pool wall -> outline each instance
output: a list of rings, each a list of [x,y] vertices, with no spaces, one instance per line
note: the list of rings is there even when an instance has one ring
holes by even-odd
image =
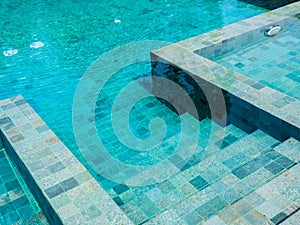
[[[31,107],[21,95],[0,101],[0,128],[1,138],[3,145],[7,151],[10,158],[14,161],[39,204],[50,224],[111,224],[133,224],[84,167],[75,157],[70,151],[48,127],[45,123]]]
[[[45,215],[47,215],[47,219],[49,220],[51,224],[55,224],[59,225],[63,223],[61,221],[60,219],[56,213],[43,194],[41,190],[26,167],[25,165],[16,153],[13,148],[11,144],[1,130],[0,132],[0,136],[3,143],[3,145],[7,152],[11,160],[13,161],[20,172],[23,178],[28,186],[32,192],[35,198],[39,204]]]
[[[300,11],[300,3],[298,2],[279,9],[235,23],[217,30],[188,39],[162,48],[151,52],[153,83],[152,90],[154,94],[162,91],[169,92],[169,95],[180,102],[182,99],[166,87],[162,86],[156,81],[155,77],[166,77],[180,84],[192,98],[197,105],[199,104],[203,107],[213,106],[214,111],[210,112],[206,110],[207,114],[202,116],[210,116],[218,123],[222,125],[226,120],[226,124],[231,123],[239,127],[249,133],[259,128],[269,134],[282,141],[290,137],[300,140],[300,101],[285,94],[275,90],[251,79],[243,75],[230,70],[208,59],[222,56],[239,50],[248,46],[248,41],[253,41],[258,42],[266,38],[263,34],[266,28],[273,24],[279,24],[285,27],[293,26],[297,16]],[[227,110],[224,111],[221,106],[217,106],[223,97]],[[181,102],[183,112],[189,110],[185,103]],[[202,87],[186,82],[193,79]],[[203,89],[202,94],[198,94],[200,89]]]

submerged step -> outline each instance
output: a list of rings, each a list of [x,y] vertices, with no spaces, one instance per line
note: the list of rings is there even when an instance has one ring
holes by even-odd
[[[299,223],[300,197],[300,184],[299,178],[300,164],[293,160],[284,156],[278,156],[279,154],[277,151],[293,146],[299,149],[300,143],[294,139],[290,139],[277,146],[271,157],[276,160],[272,163],[280,164],[282,166],[286,166],[290,164],[285,172],[281,173],[273,179],[262,186],[256,189],[251,193],[227,208],[222,210],[216,215],[203,224],[210,224],[214,222],[219,222],[216,224],[285,224],[296,225]]]
[[[128,217],[137,224],[141,223],[150,224],[166,223],[166,218],[173,218],[173,221],[167,220],[169,224],[200,224],[241,199],[285,171],[295,165],[295,161],[274,150],[275,146],[280,147],[281,142],[260,130],[248,134],[231,124],[226,127],[221,127],[209,119],[199,121],[185,112],[182,116],[190,127],[184,131],[187,133],[182,134],[182,130],[168,138],[163,146],[158,147],[165,154],[157,155],[159,159],[168,158],[168,154],[163,148],[175,148],[179,141],[180,135],[189,136],[200,130],[196,150],[188,161],[177,154],[173,155],[168,159],[169,167],[156,172],[162,177],[170,173],[175,173],[166,180],[153,185],[132,187],[122,184],[115,184],[104,179],[100,181],[102,185],[123,211],[127,213]],[[187,142],[183,148],[192,148],[196,144]]]
[[[237,162],[233,159],[227,160],[222,163],[234,169],[231,172],[227,171],[229,174],[221,175],[227,172],[217,162],[206,170],[199,172],[200,169],[196,166],[186,171],[182,174],[186,176],[197,176],[189,181],[190,185],[183,184],[183,190],[191,190],[195,187],[198,191],[181,202],[176,205],[174,211],[184,216],[184,221],[178,220],[182,224],[200,224],[213,216],[213,218],[207,221],[207,224],[228,224],[234,221],[239,224],[246,220],[251,224],[262,224],[268,219],[263,215],[256,213],[255,207],[261,205],[263,201],[270,200],[266,195],[271,192],[263,191],[265,186],[279,189],[284,185],[287,185],[285,188],[285,196],[289,196],[288,193],[288,184],[293,182],[294,187],[298,187],[297,179],[290,177],[295,177],[299,171],[299,165],[294,161],[275,151],[271,146],[260,155],[245,163],[247,156],[241,153],[242,165],[237,167]],[[286,202],[284,210],[286,214],[293,209],[294,205],[292,201],[287,201],[279,198],[280,202]],[[162,222],[166,213],[170,214],[171,211],[166,211],[149,222],[150,224]],[[278,202],[266,202],[262,209],[268,210],[269,206],[276,206]],[[239,142],[253,143],[250,135]],[[289,140],[284,143],[279,144],[277,149],[291,142]],[[260,131],[256,131],[252,136],[263,135]],[[264,140],[257,139],[255,145]],[[294,196],[294,200],[300,197],[297,191],[298,195]],[[281,182],[285,178],[289,183]],[[258,190],[257,193],[252,191]],[[296,146],[300,146],[299,142]],[[264,194],[258,195],[262,192]],[[270,138],[264,135],[268,139]]]

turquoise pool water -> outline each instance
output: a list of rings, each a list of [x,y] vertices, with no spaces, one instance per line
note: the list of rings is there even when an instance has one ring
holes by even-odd
[[[104,52],[122,44],[134,41],[152,39],[174,42],[229,24],[245,18],[265,12],[266,10],[234,0],[230,1],[198,1],[194,2],[186,1],[143,1],[125,2],[121,0],[117,1],[72,1],[51,2],[47,1],[23,1],[13,2],[7,1],[0,1],[0,27],[3,32],[0,43],[1,53],[10,47],[17,48],[19,53],[9,58],[0,53],[0,99],[6,98],[21,93],[70,149],[76,151],[76,146],[72,137],[71,114],[72,102],[78,81],[90,64]],[[37,40],[45,43],[45,47],[38,49],[30,49],[29,45]],[[120,19],[122,23],[115,23],[114,19]]]
[[[22,94],[53,130],[79,159],[82,159],[74,140],[72,128],[72,104],[77,84],[89,65],[103,53],[113,48],[129,42],[144,40],[160,40],[174,42],[265,12],[266,10],[236,0],[224,1],[174,1],[159,0],[149,1],[84,1],[63,1],[57,2],[43,1],[18,1],[14,2],[6,0],[0,2],[0,26],[2,33],[0,44],[1,52],[11,49],[18,49],[18,54],[8,57],[0,54],[0,98],[4,99],[18,94]],[[167,202],[174,204],[185,200],[223,176],[232,172],[235,167],[225,168],[220,160],[220,166],[208,172],[207,177],[190,176],[181,184],[187,184],[183,187],[174,185],[181,176],[181,172],[171,180],[157,186],[149,187],[131,188],[113,183],[100,176],[96,178],[120,207],[137,224],[142,223],[169,209],[172,205],[160,205]],[[131,67],[117,74],[99,96],[95,111],[97,124],[99,131],[105,126],[105,132],[100,132],[114,156],[131,164],[142,163],[140,155],[121,154],[117,151],[113,151],[124,147],[116,140],[108,119],[109,108],[120,88],[139,77],[148,76],[150,69],[149,64],[137,66]],[[180,131],[178,115],[154,98],[149,98],[137,104],[131,115],[131,126],[137,137],[146,138],[149,134],[147,123],[155,114],[167,121],[168,129],[163,148],[169,150],[160,155],[150,155],[143,163],[158,160],[165,154],[170,154],[176,143],[177,136]],[[231,127],[226,133],[225,143],[220,140],[225,137],[219,134],[214,134],[216,144],[212,146],[212,150],[226,147],[248,135],[235,127]],[[206,146],[210,134],[209,129],[212,124],[211,120],[205,120],[201,122],[205,132],[198,146]],[[194,156],[191,162],[183,171],[191,171],[190,167],[197,165],[204,158],[200,148],[198,154]],[[233,162],[238,166],[242,166],[243,154],[239,153]],[[30,44],[39,41],[45,44],[42,48],[30,49]],[[179,188],[185,188],[189,195],[179,194]],[[158,193],[157,203],[153,203],[156,193],[151,194],[150,190]],[[270,145],[278,142],[267,136]],[[234,201],[223,198],[221,205],[227,201]],[[262,137],[266,136],[263,132],[258,134]],[[234,197],[235,201],[244,195]],[[222,193],[216,192],[214,198]],[[172,202],[177,194],[176,200]]]
[[[9,159],[4,149],[0,149],[0,162],[1,166],[0,175],[0,224],[6,225],[17,224],[34,224],[47,225],[48,223],[35,200],[21,176],[15,167]]]

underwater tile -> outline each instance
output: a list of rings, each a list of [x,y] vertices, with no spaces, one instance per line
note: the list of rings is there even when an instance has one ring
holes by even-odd
[[[120,206],[124,205],[124,203],[120,197],[118,196],[114,198],[113,199],[118,206]]]
[[[192,225],[201,223],[203,220],[203,218],[195,211],[193,211],[191,212],[185,216],[184,215],[184,220],[188,225]]]
[[[271,163],[264,167],[266,169],[275,175],[279,173],[284,170],[284,167],[283,167],[278,164],[274,162]]]
[[[272,218],[270,220],[276,225],[280,223],[287,218],[287,215],[285,213],[281,212]]]
[[[204,220],[208,219],[210,216],[214,215],[214,209],[211,208],[207,205],[205,204],[199,207],[195,210]]]
[[[288,168],[295,164],[295,162],[288,158],[284,156],[282,156],[278,158],[274,161],[277,163],[281,166],[285,168]]]
[[[113,188],[113,189],[118,195],[124,193],[122,192],[127,192],[125,191],[129,190],[128,186],[121,184],[118,185]]]
[[[246,177],[251,174],[251,172],[247,170],[243,167],[240,167],[232,171],[232,174],[236,176],[237,178],[242,179]]]
[[[202,190],[203,189],[209,185],[208,182],[199,175],[199,176],[196,177],[189,182],[198,190]]]
[[[243,200],[239,200],[239,201],[232,205],[231,208],[234,211],[240,216],[242,216],[246,214],[252,210],[252,206],[251,206],[246,202]]]
[[[24,206],[29,205],[29,202],[26,196],[23,196],[13,201],[12,202],[16,208],[18,208]]]
[[[267,219],[267,217],[260,213],[256,210],[254,209],[244,216],[244,219],[250,223],[251,224],[264,224],[264,223]]]

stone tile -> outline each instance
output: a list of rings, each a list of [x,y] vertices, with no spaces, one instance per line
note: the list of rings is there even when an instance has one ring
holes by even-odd
[[[59,212],[64,215],[64,218],[69,218],[74,216],[80,213],[77,207],[75,206],[73,206],[75,205],[71,203],[67,203],[67,204],[58,209]]]
[[[237,202],[231,206],[231,209],[235,212],[240,216],[242,216],[246,214],[252,210],[252,208],[248,203],[243,200],[241,200]]]
[[[197,176],[197,177],[191,180],[190,182],[196,189],[201,190],[208,186],[209,185],[207,181],[204,180],[201,176]]]
[[[247,221],[251,224],[263,224],[267,219],[267,217],[263,215],[254,209],[244,216],[244,219]]]
[[[75,178],[72,177],[70,178],[59,183],[59,184],[63,189],[65,192],[74,188],[78,186],[79,184]]]
[[[271,221],[275,224],[279,224],[280,223],[287,218],[287,215],[285,213],[281,212],[275,216],[272,218],[271,217]]]
[[[218,215],[218,216],[221,220],[227,224],[229,224],[236,220],[237,218],[238,220],[239,215],[236,213],[230,208],[226,208],[222,210]]]
[[[210,219],[204,222],[203,225],[223,225],[227,224],[223,222],[219,217],[215,216]]]
[[[277,163],[273,162],[268,165],[264,167],[266,169],[275,175],[278,174],[284,170],[284,167],[283,167]]]
[[[65,191],[59,186],[61,185],[56,184],[58,185],[55,185],[45,190],[46,193],[50,199],[55,197],[63,193]]]
[[[17,135],[16,135],[10,138],[10,140],[13,144],[14,143],[24,140],[24,136],[20,134],[19,134]]]
[[[255,191],[251,193],[244,198],[244,201],[251,205],[254,209],[255,208],[262,204],[265,200],[265,199],[258,194]]]
[[[8,117],[3,117],[5,118],[1,118],[0,121],[0,126],[1,126],[8,123],[12,123],[12,120]]]
[[[184,220],[188,225],[192,225],[201,223],[203,220],[203,219],[197,212],[193,211],[184,217]]]
[[[60,171],[66,167],[60,162],[58,162],[56,163],[51,165],[46,168],[52,173],[55,173]]]
[[[84,211],[82,213],[85,218],[89,221],[90,221],[100,216],[101,216],[102,213],[99,211],[97,207],[93,206],[90,207]]]

